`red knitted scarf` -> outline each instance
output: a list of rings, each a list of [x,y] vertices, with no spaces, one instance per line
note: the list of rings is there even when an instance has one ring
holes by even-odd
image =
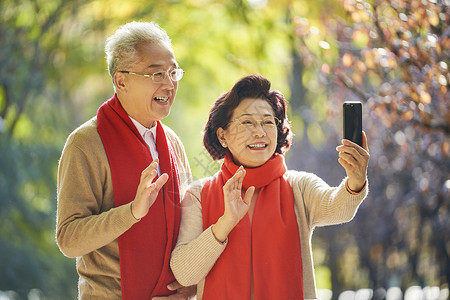
[[[294,209],[294,201],[292,189],[289,183],[283,175],[286,171],[283,155],[276,155],[259,168],[247,169],[243,184],[244,189],[254,186],[260,189],[251,224],[247,213],[229,235],[226,248],[207,276],[203,296],[203,300],[250,299],[252,274],[253,278],[255,299],[303,299],[303,278],[300,239],[298,226]],[[202,190],[202,208],[204,229],[215,223],[224,212],[224,200],[222,187],[226,182],[237,170],[239,166],[235,165],[230,157],[226,156],[220,171],[216,176],[205,184]]]
[[[162,296],[171,294],[166,285],[175,279],[169,267],[170,254],[176,243],[180,221],[180,211],[179,180],[174,152],[170,143],[166,137],[162,124],[158,120],[156,145],[159,157],[161,173],[167,173],[169,178],[146,216],[118,238],[120,261],[121,282],[122,298],[126,300],[143,299],[150,299],[154,296],[158,295]],[[148,146],[121,105],[116,95],[115,95],[100,107],[97,113],[98,130],[107,154],[110,166],[113,185],[115,207],[129,203],[134,199],[140,179],[141,172],[153,161]]]

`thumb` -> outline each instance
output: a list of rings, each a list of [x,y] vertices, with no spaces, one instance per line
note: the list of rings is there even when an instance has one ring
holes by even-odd
[[[182,287],[182,285],[177,282],[179,281],[175,281],[167,285],[167,288],[171,291],[177,290],[178,289]]]
[[[362,146],[368,153],[369,151],[369,150],[367,142],[367,137],[365,132],[363,130],[362,133]]]

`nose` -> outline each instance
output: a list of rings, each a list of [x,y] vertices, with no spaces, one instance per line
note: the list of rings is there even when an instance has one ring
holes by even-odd
[[[266,132],[263,126],[262,121],[258,122],[257,121],[254,127],[254,134],[259,137],[265,136],[266,134]]]

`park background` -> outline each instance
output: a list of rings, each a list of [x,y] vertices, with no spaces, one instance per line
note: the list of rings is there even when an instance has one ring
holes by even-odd
[[[336,146],[340,143],[342,128],[342,104],[346,99],[363,102],[363,126],[368,136],[371,157],[368,170],[370,192],[353,221],[347,224],[316,229],[312,239],[318,289],[332,290],[334,300],[345,290],[371,289],[379,296],[390,287],[399,287],[404,294],[411,285],[424,288],[425,293],[448,293],[450,278],[450,225],[449,210],[450,188],[450,115],[449,108],[450,0],[444,0],[296,0],[226,0],[142,1],[100,0],[0,0],[0,289],[15,299],[76,299],[77,290],[75,260],[64,257],[55,244],[56,192],[57,165],[66,138],[75,128],[95,115],[97,108],[114,93],[107,69],[104,51],[105,39],[122,24],[135,20],[154,21],[160,24],[172,38],[176,57],[185,72],[171,114],[163,121],[177,132],[185,146],[195,179],[211,175],[218,169],[218,164],[210,159],[203,147],[201,133],[213,101],[247,73],[260,73],[271,80],[273,89],[281,90],[289,102],[289,116],[295,135],[292,148],[286,155],[288,168],[316,173],[331,185],[337,185],[346,174],[337,161]]]

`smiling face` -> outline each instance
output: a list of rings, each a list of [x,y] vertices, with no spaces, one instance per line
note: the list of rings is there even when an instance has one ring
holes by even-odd
[[[217,137],[224,147],[227,147],[231,153],[234,161],[238,165],[242,165],[245,167],[257,167],[262,165],[270,159],[275,152],[277,144],[277,122],[272,108],[268,102],[262,99],[245,98],[234,110],[229,124],[226,129],[220,128],[217,131]]]
[[[152,79],[132,74],[116,72],[114,77],[118,98],[128,115],[143,125],[149,128],[155,125],[155,122],[164,118],[168,115],[175,98],[178,86],[178,82],[172,81],[168,76],[160,83],[154,83]],[[143,74],[147,74],[151,75],[157,72],[166,72],[177,68],[178,66],[171,48],[168,45],[161,43],[154,44],[148,43],[137,46],[137,51],[138,61],[128,70],[122,70]]]

